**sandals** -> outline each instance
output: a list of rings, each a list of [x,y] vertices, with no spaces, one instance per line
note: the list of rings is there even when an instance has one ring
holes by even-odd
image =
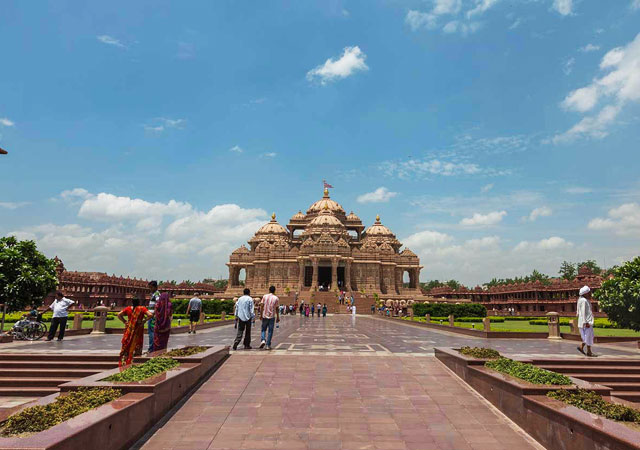
[[[582,348],[578,346],[577,349],[579,352],[586,356],[587,356],[583,349]]]

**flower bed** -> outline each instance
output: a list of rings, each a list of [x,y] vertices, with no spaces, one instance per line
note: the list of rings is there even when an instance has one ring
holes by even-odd
[[[547,394],[548,397],[562,401],[562,402],[615,421],[640,423],[640,411],[624,405],[605,401],[600,395],[593,391],[578,388],[574,391],[561,390],[557,391],[552,391]]]
[[[0,435],[4,437],[18,436],[43,431],[92,409],[96,408],[120,397],[123,393],[117,389],[107,388],[84,388],[68,394],[59,396],[51,403],[29,407],[11,416],[5,421],[0,429]]]
[[[497,371],[529,382],[534,384],[547,385],[570,385],[574,383],[566,376],[540,368],[528,363],[522,363],[508,358],[500,357],[498,359],[484,363],[486,367]]]
[[[208,347],[200,346],[194,346],[192,347],[186,347],[179,349],[175,349],[163,354],[162,357],[186,357],[194,355],[206,351]]]
[[[464,355],[480,359],[494,359],[500,357],[500,353],[494,349],[481,347],[470,347],[466,346],[461,348],[460,348],[459,352]]]
[[[157,357],[138,365],[134,365],[127,368],[121,372],[111,375],[99,381],[124,382],[131,382],[142,381],[167,371],[179,365],[179,362],[169,357]]]

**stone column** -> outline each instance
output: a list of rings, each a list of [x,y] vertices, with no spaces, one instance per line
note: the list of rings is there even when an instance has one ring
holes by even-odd
[[[580,334],[579,331],[577,323],[577,319],[571,319],[570,322],[570,333],[573,334]],[[558,321],[559,323],[559,320]]]
[[[305,267],[305,263],[304,260],[299,260],[299,268],[298,287],[296,291],[301,292],[304,286]]]
[[[82,313],[77,313],[74,315],[73,324],[73,330],[78,330],[82,329],[82,321],[83,317]]]
[[[548,339],[561,339],[560,329],[559,316],[558,312],[550,312],[546,314],[548,320],[548,324],[549,330]]]
[[[347,259],[345,269],[345,291],[349,292],[352,290],[351,285],[351,261]]]
[[[204,324],[205,322],[205,318],[206,316],[204,312],[202,311],[201,310],[198,323],[200,324]]]
[[[338,259],[333,257],[332,262],[332,291],[337,291],[338,289],[338,279],[337,277]]]
[[[491,332],[490,319],[489,317],[485,317],[484,319],[483,317],[483,330],[486,332]]]
[[[431,321],[431,315],[429,314],[425,314],[425,321],[426,323],[430,323]]]
[[[317,290],[318,286],[318,262],[317,258],[312,258],[312,267],[313,271],[312,278],[312,283],[311,290],[313,291]]]
[[[449,326],[453,327],[455,326],[454,323],[454,315],[450,315],[448,316]]]
[[[229,280],[228,282],[229,286],[235,286],[235,282],[234,271],[235,273],[234,266],[229,265]]]

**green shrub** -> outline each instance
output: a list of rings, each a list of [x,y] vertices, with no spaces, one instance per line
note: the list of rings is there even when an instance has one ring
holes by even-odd
[[[487,313],[486,309],[482,304],[468,303],[455,304],[449,303],[414,303],[413,305],[414,315],[423,316],[426,314],[430,314],[435,317],[447,317],[452,314],[457,317],[486,317]]]
[[[547,393],[547,396],[587,411],[591,413],[597,414],[616,421],[633,422],[640,423],[640,411],[624,405],[611,403],[604,400],[601,396],[594,392],[579,388],[576,390],[560,390]]]
[[[486,362],[485,366],[497,371],[535,384],[554,385],[572,385],[571,380],[566,376],[540,368],[528,363],[519,362],[508,358],[501,357],[496,360]]]
[[[215,299],[211,300],[202,300],[202,305],[204,313],[208,315],[212,314],[220,315],[223,311],[227,314],[233,314],[234,310],[234,304],[233,300],[220,300]],[[174,316],[175,318],[175,314],[186,314],[189,301],[189,299],[172,299],[171,301],[173,306]]]
[[[198,346],[188,347],[179,349],[175,349],[166,353],[161,356],[163,357],[184,357],[189,356],[206,351],[208,347]]]
[[[109,376],[99,381],[130,382],[141,381],[167,371],[179,365],[180,363],[174,359],[166,357],[154,357],[142,364],[131,366],[121,372]]]
[[[16,414],[9,417],[0,429],[0,436],[7,437],[30,433],[40,432],[70,419],[87,411],[114,400],[122,395],[120,390],[109,388],[80,388],[79,390],[58,396],[54,401],[48,404],[29,407]]]
[[[467,346],[460,348],[459,352],[465,356],[469,356],[480,359],[492,359],[500,357],[500,353],[494,349],[481,347],[470,347]]]

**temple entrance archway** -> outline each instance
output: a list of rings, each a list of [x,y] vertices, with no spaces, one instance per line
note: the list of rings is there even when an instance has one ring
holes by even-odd
[[[246,269],[244,268],[240,268],[238,272],[238,274],[237,278],[238,284],[243,286],[245,285],[246,277]]]
[[[337,274],[338,288],[340,289],[344,289],[345,285],[345,267],[337,267]]]
[[[318,286],[321,286],[330,287],[332,279],[331,267],[322,266],[318,266]]]

